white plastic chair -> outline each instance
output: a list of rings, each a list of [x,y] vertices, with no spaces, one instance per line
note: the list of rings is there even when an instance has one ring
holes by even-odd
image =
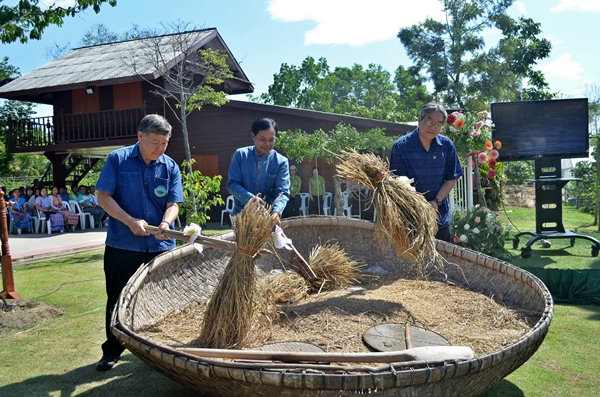
[[[352,212],[352,205],[350,202],[350,193],[348,192],[344,192],[342,193],[343,199],[343,210],[344,216],[348,217],[349,218],[359,218],[359,215],[353,215]],[[335,209],[334,211],[334,215],[337,215],[337,211]]]
[[[86,217],[88,217],[89,218],[90,228],[94,229],[94,220],[92,214],[90,213],[83,212],[77,201],[73,200],[69,200],[69,204],[73,211],[79,216],[80,220],[80,224],[81,230],[85,230],[86,228]]]
[[[226,207],[223,211],[222,209],[221,218],[221,226],[223,226],[223,222],[225,213],[229,213],[230,216],[232,211],[233,211],[234,205],[234,197],[230,195],[230,196],[227,197],[226,202]]]
[[[47,232],[48,236],[52,234],[50,216],[46,216],[45,213],[43,218],[41,213],[38,208],[37,213],[38,211],[38,216],[40,220],[39,224],[41,229],[40,232],[41,233]],[[60,229],[60,233],[64,233],[64,229]]]
[[[71,207],[69,203],[65,201],[64,200],[63,204],[66,209],[70,211],[75,212]],[[71,227],[73,232],[74,230],[75,232],[76,227],[77,226],[73,225]]]
[[[301,199],[301,205],[299,209],[303,216],[306,216],[308,212],[309,203],[310,195],[309,193],[300,193]]]
[[[323,209],[323,214],[326,215],[330,215],[331,204],[332,198],[332,193],[328,192],[325,192],[324,196]]]

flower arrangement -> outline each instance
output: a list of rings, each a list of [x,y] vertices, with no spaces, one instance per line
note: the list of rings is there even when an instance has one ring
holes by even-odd
[[[509,239],[509,232],[513,227],[509,225],[506,227],[502,226],[498,219],[499,212],[494,212],[487,208],[477,205],[472,210],[466,211],[455,211],[452,215],[452,221],[451,221],[453,237],[453,242],[458,245],[464,247],[504,260],[508,260],[512,258],[511,253],[504,247],[506,239]]]
[[[456,111],[448,115],[446,122],[442,129],[441,133],[450,138],[453,142],[460,160],[463,164],[467,164],[471,163],[471,157],[476,155],[478,163],[487,165],[487,170],[486,175],[488,179],[494,179],[497,174],[496,167],[500,149],[502,144],[498,141],[492,143],[491,138],[491,128],[494,126],[486,110],[474,114],[469,112]]]

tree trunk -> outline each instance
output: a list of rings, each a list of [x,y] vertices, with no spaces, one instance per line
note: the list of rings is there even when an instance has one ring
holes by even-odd
[[[472,161],[475,165],[474,176],[475,174],[475,183],[478,199],[479,205],[482,207],[486,207],[487,209],[487,205],[485,197],[485,193],[482,188],[481,181],[481,176],[479,170],[477,156],[473,155],[472,157]]]
[[[187,169],[183,171],[191,175],[192,171],[191,152],[189,142],[189,136],[187,126],[187,112],[185,106],[181,106],[181,121],[183,137],[184,146],[186,159],[188,165]],[[192,200],[193,207],[193,214],[196,215],[197,213],[197,204],[194,189],[190,189],[188,193],[189,200]]]

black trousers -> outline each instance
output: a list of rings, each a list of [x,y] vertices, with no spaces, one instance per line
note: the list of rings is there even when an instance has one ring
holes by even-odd
[[[297,216],[301,215],[300,212],[301,202],[301,198],[300,194],[298,194],[294,197],[290,197],[290,198],[284,210],[283,215],[284,218]]]
[[[439,229],[437,233],[436,234],[435,238],[441,240],[448,242],[451,242],[451,233],[450,226],[448,226],[442,229]]]
[[[113,355],[118,357],[125,349],[118,341],[116,337],[110,332],[110,324],[113,311],[121,292],[131,277],[143,263],[147,263],[162,252],[139,252],[120,249],[106,246],[104,256],[104,267],[106,286],[107,299],[105,325],[106,333],[106,340],[102,345],[103,355]]]

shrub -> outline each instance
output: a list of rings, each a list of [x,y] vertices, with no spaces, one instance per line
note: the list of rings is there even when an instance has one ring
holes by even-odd
[[[510,227],[505,227],[501,225],[497,218],[498,214],[485,207],[475,206],[472,210],[466,211],[455,211],[452,215],[451,226],[452,224],[453,242],[458,245],[467,248],[504,260],[510,260],[512,255],[504,246],[507,239]]]

